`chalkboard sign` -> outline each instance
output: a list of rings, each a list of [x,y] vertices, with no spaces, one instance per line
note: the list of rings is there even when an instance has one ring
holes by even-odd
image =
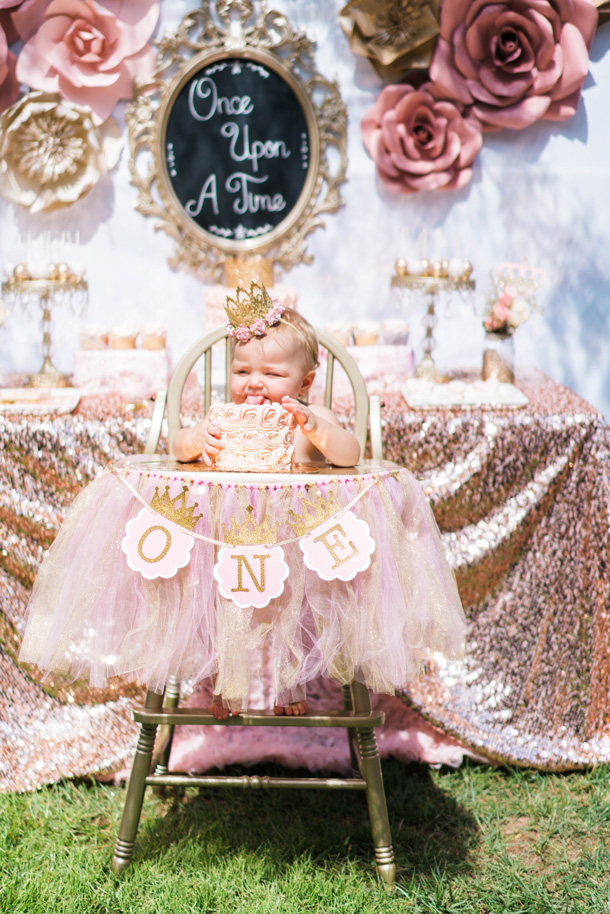
[[[213,243],[228,250],[258,247],[280,234],[299,217],[309,200],[315,180],[319,156],[316,118],[309,99],[283,62],[261,51],[249,51],[226,55],[205,55],[203,59],[195,59],[169,94],[161,123],[160,146],[162,171],[175,206]]]

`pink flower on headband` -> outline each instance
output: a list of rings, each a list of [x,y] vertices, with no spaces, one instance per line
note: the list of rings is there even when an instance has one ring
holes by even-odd
[[[268,328],[267,322],[264,319],[260,318],[253,322],[249,329],[253,335],[258,336],[265,336]]]
[[[265,319],[268,325],[271,326],[279,322],[280,319],[285,310],[284,306],[277,300],[273,300],[273,306],[267,313]]]
[[[235,330],[232,335],[239,341],[242,342],[246,342],[251,339],[252,333],[250,329],[244,325],[240,325],[235,328],[230,328]]]

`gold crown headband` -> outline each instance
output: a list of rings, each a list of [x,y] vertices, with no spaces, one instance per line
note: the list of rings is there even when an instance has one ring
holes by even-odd
[[[270,297],[264,286],[252,281],[249,292],[239,286],[236,290],[235,298],[227,297],[225,308],[228,317],[227,334],[241,342],[246,342],[254,337],[261,337],[266,335],[268,329],[278,323],[285,310],[284,306],[277,300]]]

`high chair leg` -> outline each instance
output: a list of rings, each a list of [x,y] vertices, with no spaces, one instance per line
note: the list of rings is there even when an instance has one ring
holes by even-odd
[[[351,768],[353,776],[357,777],[360,776],[358,761],[355,744],[357,734],[355,728],[347,728],[347,734]],[[344,705],[345,710],[352,711],[353,707],[352,695],[350,685],[347,684],[342,686]]]
[[[396,870],[381,767],[374,728],[358,728],[357,734],[360,766],[362,776],[366,782],[366,790],[368,807],[378,872],[389,891],[392,889],[395,879]],[[368,691],[362,683],[352,682],[351,687],[354,711],[370,711],[370,699]]]
[[[173,739],[175,729],[174,725],[169,724],[160,726],[156,741],[156,749],[153,755],[153,767],[155,775],[162,775],[167,774]],[[168,681],[165,692],[165,698],[163,703],[163,707],[170,708],[177,708],[180,696],[180,682],[173,675]],[[159,790],[159,788],[153,788],[153,790]]]
[[[157,728],[157,724],[142,724],[127,789],[122,817],[111,866],[114,873],[119,874],[128,867],[132,857],[140,818],[146,783],[150,770]],[[145,708],[157,710],[163,706],[163,693],[147,692]]]

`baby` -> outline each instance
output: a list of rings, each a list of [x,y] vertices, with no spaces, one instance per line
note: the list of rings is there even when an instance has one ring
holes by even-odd
[[[247,312],[246,323],[240,322],[236,327],[236,318],[229,307],[229,335],[235,338],[230,371],[230,395],[233,403],[263,404],[276,402],[293,415],[298,425],[295,435],[295,461],[303,463],[325,459],[333,464],[346,467],[356,465],[360,456],[360,448],[355,436],[340,426],[331,410],[321,405],[307,405],[300,399],[306,396],[313,382],[318,361],[318,343],[313,327],[297,312],[271,301],[266,290],[252,284],[249,299],[255,303],[255,310]],[[220,432],[207,417],[193,427],[181,429],[174,437],[172,448],[175,457],[181,462],[191,462],[200,458],[210,466],[221,447]],[[309,709],[305,700],[274,706],[276,714],[301,715]],[[229,709],[223,707],[222,696],[215,696],[209,710],[218,720],[229,717]]]

